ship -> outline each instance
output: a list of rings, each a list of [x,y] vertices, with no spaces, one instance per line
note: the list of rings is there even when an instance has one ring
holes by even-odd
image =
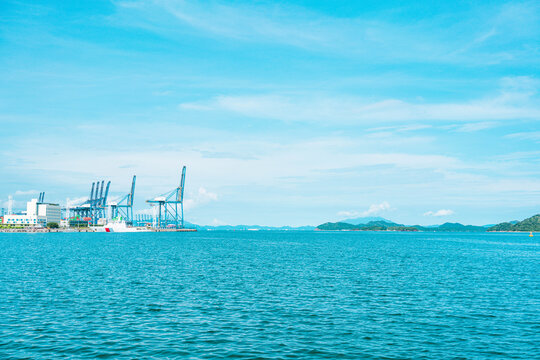
[[[153,231],[147,227],[129,226],[125,221],[121,219],[113,220],[109,221],[104,225],[91,228],[96,232],[148,232]]]

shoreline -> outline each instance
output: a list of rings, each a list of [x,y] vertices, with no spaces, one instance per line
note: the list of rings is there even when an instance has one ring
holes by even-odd
[[[411,233],[476,233],[480,234],[485,233],[507,233],[528,234],[532,233],[537,235],[540,231],[443,231],[403,230],[362,230],[358,229],[350,230],[327,230],[315,229],[313,230],[297,230],[303,232],[311,232],[309,231],[318,232],[388,232]],[[75,229],[72,228],[64,229],[32,228],[30,229],[0,229],[0,233],[101,233],[104,231],[97,231],[91,228],[85,228]],[[196,229],[189,229],[151,229],[147,232],[200,232]],[[229,231],[233,232],[246,231],[251,231],[249,230],[220,230],[223,231]],[[260,230],[263,231],[283,231],[281,230]],[[202,231],[210,231],[211,230],[201,230]]]
[[[408,231],[386,230],[316,230],[322,232],[388,232],[411,233],[434,233],[432,234],[441,233],[461,233],[474,234],[499,233],[503,233],[530,234],[531,231],[488,231],[484,232],[462,231]],[[540,234],[540,231],[532,231],[532,234]]]
[[[89,228],[73,229],[61,229],[34,228],[30,229],[0,229],[0,233],[107,233],[104,231],[97,231],[93,229]],[[147,232],[197,232],[197,229],[152,229]],[[120,233],[119,231],[115,233]]]

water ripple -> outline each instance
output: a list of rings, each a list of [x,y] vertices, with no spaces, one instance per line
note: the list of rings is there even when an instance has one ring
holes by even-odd
[[[520,234],[442,234],[275,232],[213,232],[189,234],[162,233],[150,234],[0,234],[0,358],[106,358],[271,359],[534,359],[540,355],[540,244]]]

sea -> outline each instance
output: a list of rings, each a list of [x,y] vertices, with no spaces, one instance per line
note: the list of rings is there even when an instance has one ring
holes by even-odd
[[[218,232],[207,231],[194,233],[94,233],[0,234],[0,359],[380,359],[540,359],[540,233],[532,238],[522,233],[461,233],[240,231]]]

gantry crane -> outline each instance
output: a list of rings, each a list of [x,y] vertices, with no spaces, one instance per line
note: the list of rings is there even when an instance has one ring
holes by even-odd
[[[89,199],[81,204],[69,209],[77,216],[82,217],[80,218],[88,217],[93,225],[96,225],[98,220],[101,218],[106,218],[106,210],[107,198],[109,190],[110,184],[109,180],[104,193],[105,184],[102,179],[100,187],[100,182],[92,183],[91,193]]]
[[[135,188],[136,176],[134,175],[132,180],[131,191],[119,200],[118,201],[109,203],[109,205],[111,208],[111,217],[114,219],[120,217],[125,220],[128,225],[132,225],[134,220],[133,215],[133,206],[134,194]]]
[[[177,229],[184,227],[183,199],[185,182],[186,166],[183,167],[179,186],[171,191],[147,201],[150,204],[157,207],[155,217],[154,226],[161,229],[173,227]],[[178,210],[178,205],[180,205],[180,214]]]

